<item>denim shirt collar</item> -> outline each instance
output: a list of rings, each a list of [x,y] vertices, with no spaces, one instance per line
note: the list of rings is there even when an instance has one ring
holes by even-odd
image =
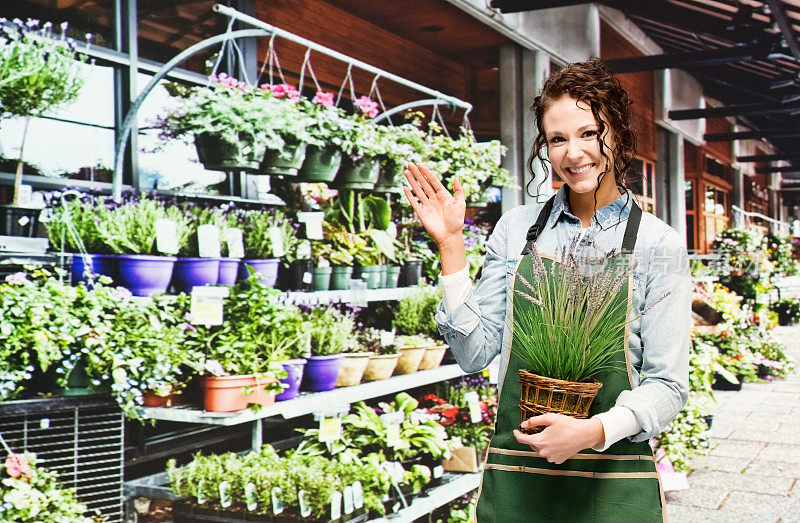
[[[601,230],[605,230],[619,223],[623,223],[628,218],[633,200],[633,194],[628,190],[618,186],[618,189],[621,194],[619,198],[607,205],[597,210],[594,219],[599,226]],[[570,212],[568,200],[568,195],[569,187],[565,183],[556,193],[552,211],[548,221],[549,228],[553,228],[562,219],[562,215],[568,220],[574,221],[579,219]]]

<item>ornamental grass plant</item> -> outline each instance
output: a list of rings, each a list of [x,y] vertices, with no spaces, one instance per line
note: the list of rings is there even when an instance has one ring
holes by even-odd
[[[532,373],[545,377],[580,383],[595,377],[608,366],[614,353],[618,350],[627,324],[634,319],[627,318],[627,300],[617,294],[629,278],[631,271],[627,263],[619,263],[617,257],[596,258],[576,255],[577,241],[561,250],[561,262],[544,263],[542,255],[534,245],[532,273],[529,278],[520,273],[516,273],[514,294],[529,302],[532,306],[516,308],[513,315],[513,337],[512,350]],[[666,294],[647,308],[653,308]]]

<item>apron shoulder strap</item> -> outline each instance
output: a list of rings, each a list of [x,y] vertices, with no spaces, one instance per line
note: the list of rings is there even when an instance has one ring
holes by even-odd
[[[553,195],[545,204],[541,210],[535,223],[528,230],[526,238],[526,244],[521,254],[524,256],[532,251],[534,244],[545,225],[554,205],[555,195]]]
[[[631,201],[632,205],[627,222],[626,228],[623,239],[621,250],[622,253],[632,254],[634,250],[635,245],[640,222],[642,214],[642,210],[635,201]]]

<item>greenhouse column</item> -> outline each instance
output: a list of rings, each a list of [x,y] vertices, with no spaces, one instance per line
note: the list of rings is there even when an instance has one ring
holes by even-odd
[[[533,142],[538,134],[533,113],[530,109],[544,82],[550,73],[550,57],[543,51],[522,50],[522,75],[523,79],[522,90],[523,161],[526,168],[525,182],[530,181],[530,174],[527,170]],[[533,161],[533,167],[534,179],[529,192],[535,195],[541,193],[544,197],[553,194],[551,172],[549,168],[544,168],[539,161]],[[523,190],[523,202],[532,203],[538,200]],[[541,202],[546,198],[539,198]]]
[[[504,213],[510,209],[519,205],[523,202],[522,195],[524,190],[525,168],[525,162],[523,157],[521,95],[522,90],[521,63],[522,48],[517,45],[509,45],[501,47],[499,56],[500,72],[500,121],[501,141],[509,149],[502,164],[510,173],[515,182],[521,188],[502,188],[502,212]]]
[[[780,199],[781,173],[771,173],[770,176],[768,189],[769,197],[769,216],[776,220],[780,220]],[[769,229],[772,234],[784,234],[781,230],[781,226],[771,221]]]
[[[686,211],[684,165],[684,152],[683,136],[672,131],[662,130],[663,134],[659,143],[659,161],[657,177],[666,179],[667,196],[666,200],[668,204],[667,213],[668,219],[666,220],[679,234],[682,239],[686,242]],[[664,202],[663,198],[659,201]]]
[[[741,168],[732,168],[732,204],[744,210],[744,174]],[[744,227],[745,223],[744,217],[741,213],[735,212],[733,214],[733,226],[739,228]]]

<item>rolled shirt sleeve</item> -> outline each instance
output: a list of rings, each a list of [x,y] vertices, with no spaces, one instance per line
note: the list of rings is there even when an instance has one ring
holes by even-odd
[[[506,313],[507,285],[506,276],[508,213],[500,218],[486,245],[486,253],[481,277],[474,289],[470,288],[462,302],[452,310],[446,310],[443,302],[439,304],[435,317],[439,330],[449,344],[458,363],[465,372],[477,372],[485,368],[501,350]]]
[[[683,409],[688,397],[688,381],[691,314],[690,297],[691,283],[687,253],[679,234],[671,227],[647,256],[648,262],[644,302],[644,315],[640,318],[642,355],[638,386],[619,395],[615,406],[626,407],[632,411],[642,430],[630,437],[634,441],[644,441],[659,434],[677,415]]]

